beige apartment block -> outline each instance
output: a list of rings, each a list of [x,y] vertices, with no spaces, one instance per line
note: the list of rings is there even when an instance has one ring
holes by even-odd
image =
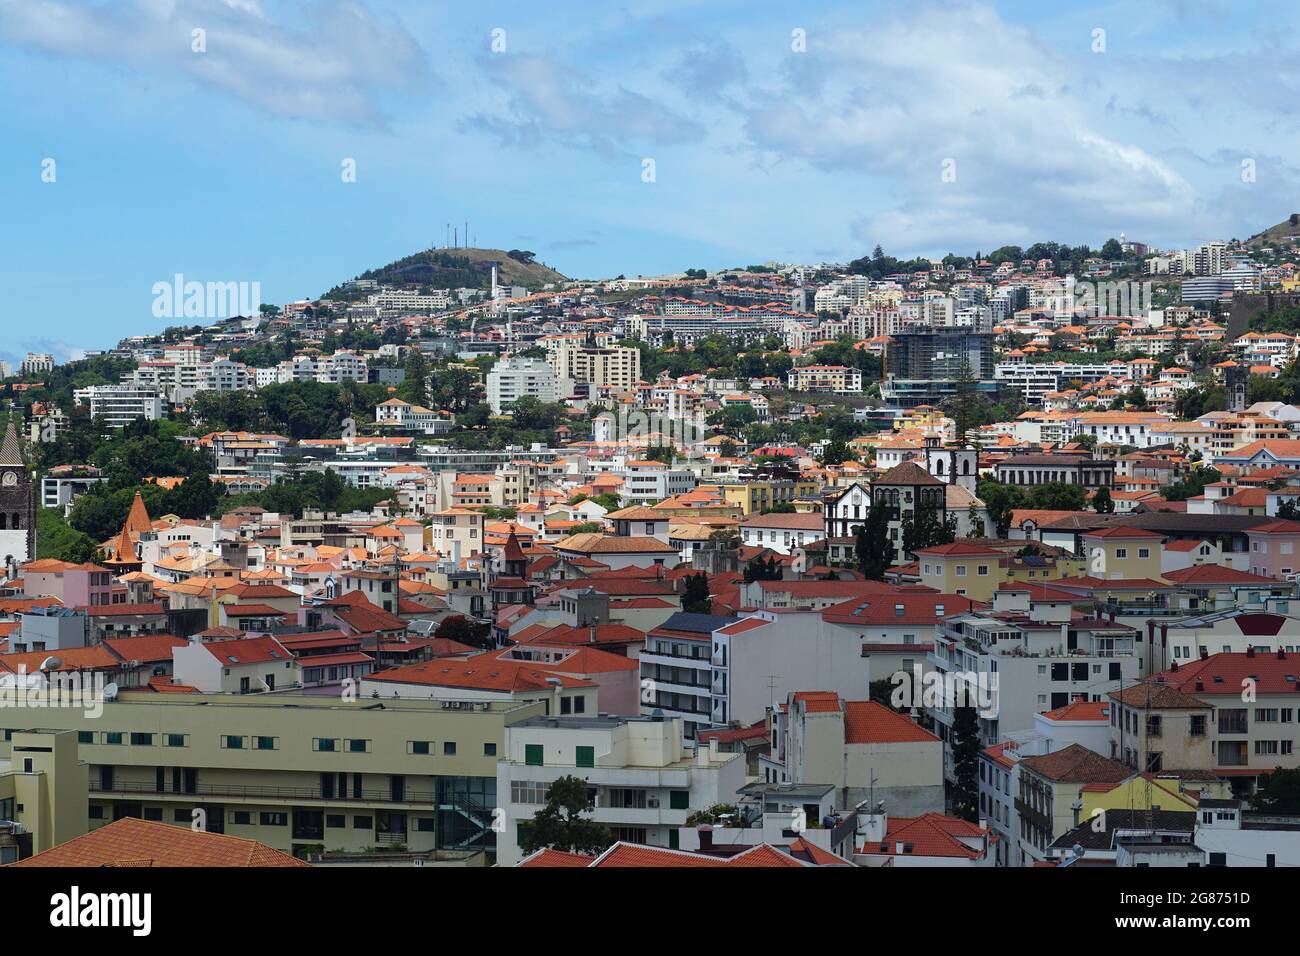
[[[188,827],[199,821],[207,830],[245,837],[300,856],[319,851],[448,850],[494,850],[497,766],[508,725],[544,713],[544,703],[346,699],[287,693],[253,695],[123,693],[103,705],[102,717],[90,719],[80,709],[7,707],[0,711],[0,761],[21,760],[33,727],[64,742],[72,731],[81,764],[81,811],[51,831],[54,841],[88,824],[92,829],[128,815]]]

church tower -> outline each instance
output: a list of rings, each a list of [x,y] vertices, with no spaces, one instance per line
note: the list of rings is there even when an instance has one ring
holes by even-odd
[[[0,558],[4,563],[4,573],[11,578],[19,565],[35,558],[36,499],[33,478],[23,460],[21,443],[12,416],[0,447]]]

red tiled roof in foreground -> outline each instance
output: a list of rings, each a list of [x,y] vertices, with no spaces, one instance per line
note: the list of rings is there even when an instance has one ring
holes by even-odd
[[[19,867],[109,867],[132,866],[182,867],[301,867],[310,865],[288,854],[252,840],[127,817],[119,820],[24,860],[9,865]]]
[[[963,843],[959,838],[974,838],[992,834],[987,829],[963,820],[931,812],[918,817],[890,817],[887,821],[887,830],[884,841],[863,844],[858,853],[874,855],[895,855],[899,842],[909,846],[908,854],[919,857],[941,857],[975,859],[982,856],[981,852]]]

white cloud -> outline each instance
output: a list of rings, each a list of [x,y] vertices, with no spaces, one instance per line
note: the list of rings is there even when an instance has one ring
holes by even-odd
[[[1131,232],[1185,221],[1195,212],[1195,190],[1172,165],[1115,131],[1106,119],[1105,100],[1095,104],[1077,83],[1085,68],[1042,44],[1028,31],[1004,22],[990,7],[915,7],[859,30],[809,31],[808,53],[789,58],[778,82],[753,94],[743,113],[746,140],[768,163],[796,160],[833,175],[855,173],[886,184],[858,220],[854,232],[860,239],[884,242],[898,252],[1087,236],[1091,229]],[[955,163],[955,182],[941,178],[944,160]]]
[[[379,127],[386,123],[379,99],[387,92],[414,89],[429,76],[425,52],[401,25],[380,21],[356,0],[319,0],[299,6],[302,23],[298,27],[271,21],[256,0],[124,0],[120,3],[96,5],[68,0],[0,0],[0,43],[39,53],[163,73],[180,73],[198,83],[243,100],[274,115]],[[206,52],[194,52],[191,41],[195,28],[205,31]]]

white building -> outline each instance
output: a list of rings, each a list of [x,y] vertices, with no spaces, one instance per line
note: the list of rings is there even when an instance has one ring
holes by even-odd
[[[682,722],[673,718],[606,716],[589,717],[551,716],[530,718],[507,727],[497,778],[497,800],[504,811],[504,828],[497,836],[497,865],[512,866],[522,857],[519,848],[521,830],[545,804],[552,784],[560,778],[572,775],[586,780],[592,804],[588,817],[608,827],[616,840],[672,848],[680,847],[680,832],[691,813],[723,803],[734,804],[745,781],[745,759],[742,753],[721,753],[716,746],[692,748],[684,746]]]
[[[129,384],[99,385],[78,389],[74,393],[74,398],[78,405],[88,405],[91,418],[103,417],[111,427],[121,427],[137,419],[158,420],[163,417],[163,400],[155,389]]]
[[[511,357],[497,362],[486,375],[486,387],[487,401],[493,414],[502,414],[505,407],[524,397],[532,397],[547,403],[557,403],[567,398],[571,388],[568,381],[559,377],[547,361],[535,358]]]

